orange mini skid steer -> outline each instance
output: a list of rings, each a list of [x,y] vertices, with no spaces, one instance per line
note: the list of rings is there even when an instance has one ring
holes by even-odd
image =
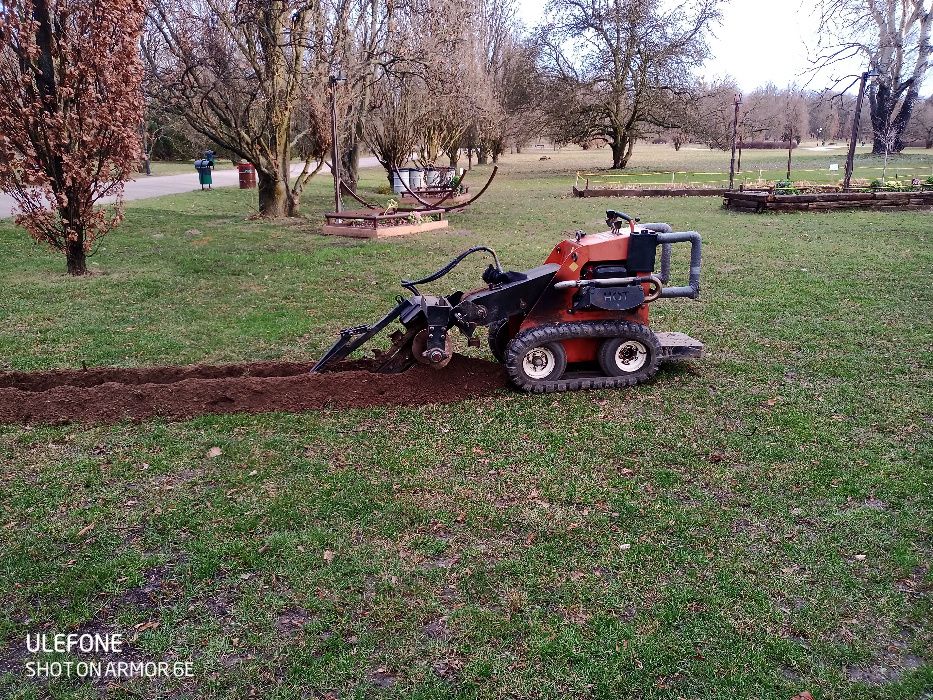
[[[441,369],[453,355],[449,332],[455,326],[477,346],[476,327],[488,326],[490,350],[504,364],[512,382],[522,390],[540,392],[630,386],[651,379],[664,359],[702,357],[703,344],[682,333],[649,330],[649,304],[662,298],[698,297],[701,262],[701,239],[697,232],[674,232],[668,224],[639,224],[637,219],[620,212],[607,211],[608,232],[596,234],[579,233],[557,244],[542,266],[521,272],[504,271],[494,250],[481,246],[469,249],[426,278],[401,283],[412,295],[397,298],[397,306],[376,323],[347,328],[311,371],[321,371],[334,362],[343,359],[397,319],[402,326],[392,334],[393,346],[378,356],[377,372],[402,372],[417,362]],[[416,287],[441,279],[469,255],[485,251],[494,259],[482,276],[486,286],[473,291],[440,296],[423,295]],[[688,285],[666,286],[670,277],[671,248],[675,243],[688,243],[691,247]],[[660,270],[655,270],[660,247]]]

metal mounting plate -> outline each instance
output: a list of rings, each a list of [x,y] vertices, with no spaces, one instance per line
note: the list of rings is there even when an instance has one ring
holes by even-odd
[[[701,342],[683,333],[677,332],[656,332],[655,335],[660,347],[660,356],[662,360],[675,359],[698,358],[702,357],[705,351],[704,346]]]

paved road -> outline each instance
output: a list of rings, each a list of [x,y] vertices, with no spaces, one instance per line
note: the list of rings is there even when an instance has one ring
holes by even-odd
[[[125,190],[125,200],[137,200],[187,192],[199,189],[197,174],[193,167],[190,174],[162,176],[141,176],[126,183]],[[234,169],[229,170],[215,170],[213,174],[213,183],[215,187],[238,186],[238,172]],[[12,198],[0,192],[0,218],[10,217],[14,204]],[[360,168],[377,167],[378,161],[373,157],[362,157],[360,161]],[[290,171],[293,176],[297,175],[303,166],[295,164]],[[330,177],[329,170],[325,167],[316,177]]]

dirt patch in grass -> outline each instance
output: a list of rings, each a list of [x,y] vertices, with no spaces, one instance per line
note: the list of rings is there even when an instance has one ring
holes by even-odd
[[[0,373],[0,389],[7,388],[30,392],[40,392],[61,386],[90,387],[108,383],[114,383],[126,385],[169,384],[191,379],[219,379],[253,377],[263,378],[291,376],[309,372],[314,363],[290,362],[256,362],[224,365],[161,366],[135,368],[97,368],[81,370],[63,370],[40,372],[18,372]]]
[[[911,653],[905,639],[897,639],[888,644],[881,654],[870,662],[862,665],[845,668],[846,675],[849,681],[872,686],[877,686],[897,681],[905,674],[921,667],[925,661],[921,658]]]
[[[217,366],[157,367],[133,369],[99,369],[0,374],[0,423],[106,423],[125,419],[140,420],[158,416],[181,420],[203,414],[311,410],[446,403],[487,395],[506,385],[506,376],[498,364],[457,355],[443,371],[419,366],[400,374],[378,374],[368,371],[366,361],[344,362],[333,371],[310,375],[311,363],[267,362]]]

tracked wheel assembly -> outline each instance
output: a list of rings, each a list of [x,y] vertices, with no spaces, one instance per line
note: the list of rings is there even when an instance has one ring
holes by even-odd
[[[509,343],[504,363],[511,381],[522,390],[539,393],[584,389],[613,388],[632,386],[648,380],[656,374],[661,360],[660,346],[653,333],[647,327],[627,322],[593,322],[559,323],[540,326],[521,332]],[[603,376],[593,371],[582,371],[565,375],[567,368],[566,353],[563,349],[562,340],[595,339],[599,341],[599,355]],[[528,364],[538,355],[562,357],[552,364],[548,373],[528,372]]]

